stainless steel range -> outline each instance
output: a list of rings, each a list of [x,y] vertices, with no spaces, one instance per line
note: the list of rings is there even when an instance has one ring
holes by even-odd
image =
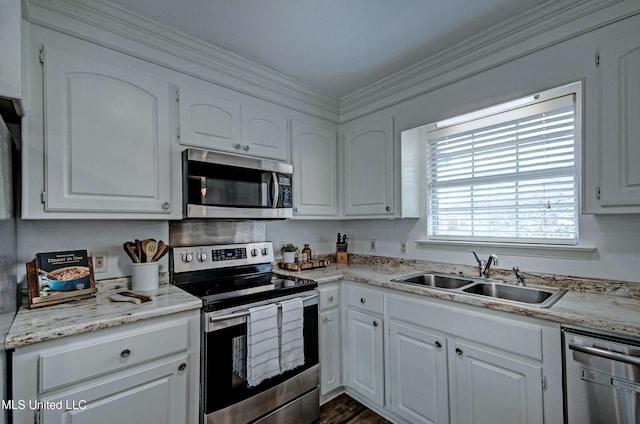
[[[283,422],[310,423],[319,418],[319,380],[316,283],[309,280],[280,276],[272,271],[273,247],[271,242],[173,247],[170,259],[170,277],[172,283],[203,300],[202,318],[201,395],[202,422],[207,424],[232,423],[279,423]],[[297,322],[300,348],[295,362],[285,364],[293,350],[285,350],[285,343],[297,342],[285,327],[296,312],[290,305],[299,305]],[[265,335],[264,342],[277,350],[265,350],[259,341],[260,333]],[[275,364],[275,370],[264,373],[264,364]],[[271,311],[276,315],[261,317]]]

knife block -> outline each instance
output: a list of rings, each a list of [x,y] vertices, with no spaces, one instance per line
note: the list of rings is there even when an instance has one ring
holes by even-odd
[[[347,245],[346,243],[340,243],[336,245],[336,263],[341,264],[348,264]]]

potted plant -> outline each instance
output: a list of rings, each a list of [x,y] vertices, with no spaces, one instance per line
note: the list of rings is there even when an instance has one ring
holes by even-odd
[[[283,254],[283,259],[285,263],[294,263],[295,261],[295,254],[298,250],[297,246],[291,243],[286,243],[282,245],[281,250]]]

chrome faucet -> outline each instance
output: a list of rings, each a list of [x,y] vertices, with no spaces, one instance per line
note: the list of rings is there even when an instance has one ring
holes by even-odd
[[[477,255],[475,251],[470,251],[474,256],[478,264],[479,272],[479,276],[483,278],[489,278],[490,272],[490,268],[493,264],[498,265],[498,257],[494,254],[490,254],[488,260],[480,260]]]

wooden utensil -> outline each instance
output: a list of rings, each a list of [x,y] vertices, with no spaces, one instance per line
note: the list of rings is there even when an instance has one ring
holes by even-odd
[[[146,243],[143,242],[144,250],[146,258],[146,262],[152,262],[154,261],[154,257],[158,250],[158,243],[152,240],[145,240]]]
[[[123,242],[123,248],[125,252],[130,258],[134,263],[139,263],[140,261],[135,251],[134,252],[134,247],[133,243],[129,242],[125,242],[124,244]]]
[[[166,245],[162,240],[158,242],[158,249],[156,253],[153,258],[154,263],[155,262],[159,261],[167,252],[169,247],[170,246]]]
[[[142,243],[139,239],[135,239],[135,250],[140,261],[141,262],[146,262],[146,258],[144,256],[144,252],[142,247]]]

